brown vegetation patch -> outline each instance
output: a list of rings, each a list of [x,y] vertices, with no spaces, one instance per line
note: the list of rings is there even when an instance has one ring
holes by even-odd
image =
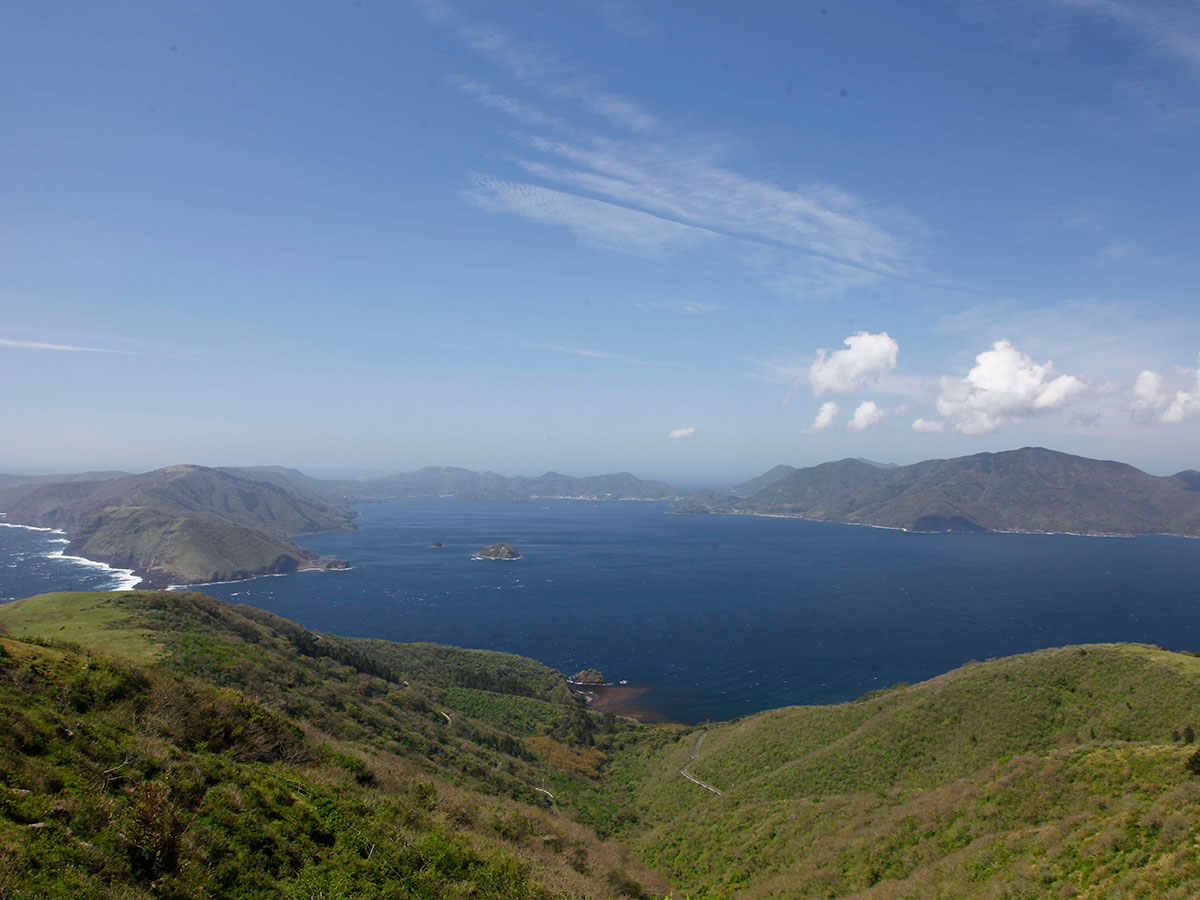
[[[608,759],[603,752],[590,747],[570,747],[555,740],[548,736],[526,738],[526,746],[535,753],[557,768],[581,773],[590,777],[599,776],[599,766]]]

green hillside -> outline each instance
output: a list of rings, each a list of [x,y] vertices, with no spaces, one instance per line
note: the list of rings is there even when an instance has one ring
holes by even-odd
[[[841,706],[779,709],[687,734],[662,750],[626,757],[625,783],[636,785],[641,826],[628,837],[644,857],[697,896],[902,898],[1097,897],[1187,898],[1200,895],[1200,781],[1195,731],[1200,728],[1200,658],[1134,645],[1098,645],[1051,650],[968,666],[918,685],[881,692]],[[679,776],[703,734],[692,776],[724,792],[719,796]]]
[[[604,756],[595,745],[618,726],[611,717],[592,716],[570,695],[561,676],[535,663],[505,654],[353,641],[315,634],[271,615],[188,593],[126,592],[46,595],[0,607],[0,623],[11,635],[0,640],[0,708],[8,726],[0,735],[0,896],[63,898],[218,897],[345,898],[374,897],[636,897],[665,894],[666,884],[622,849],[557,811],[549,794],[587,777],[555,760]]]
[[[0,897],[665,897],[716,898],[837,898],[869,900],[1047,897],[1188,899],[1200,894],[1200,657],[1137,645],[1071,646],[969,665],[920,684],[874,692],[847,704],[772,710],[719,725],[648,727],[589,710],[572,694],[562,673],[511,654],[321,635],[267,613],[185,591],[48,594],[0,607],[0,706],[8,727],[0,732]]]
[[[782,464],[774,467],[764,473],[741,484],[728,489],[728,493],[736,497],[743,498],[751,496],[797,471],[796,467]]]

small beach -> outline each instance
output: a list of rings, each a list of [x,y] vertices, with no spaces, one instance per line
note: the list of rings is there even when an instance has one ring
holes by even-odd
[[[661,724],[671,722],[670,717],[638,701],[653,690],[650,686],[640,685],[606,684],[607,685],[572,685],[573,692],[586,696],[590,708],[605,711],[646,724]]]

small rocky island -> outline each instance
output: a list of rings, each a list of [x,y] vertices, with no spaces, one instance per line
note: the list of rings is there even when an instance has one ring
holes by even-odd
[[[478,559],[512,560],[520,559],[522,555],[512,545],[504,543],[496,543],[484,547],[475,554],[473,558]]]
[[[595,668],[584,668],[568,680],[573,684],[584,685],[601,686],[607,684],[602,672]]]

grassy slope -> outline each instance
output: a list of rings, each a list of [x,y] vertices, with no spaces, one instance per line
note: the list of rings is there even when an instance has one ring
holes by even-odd
[[[556,813],[536,786],[585,778],[536,751],[544,746],[568,755],[601,751],[574,742],[569,729],[583,716],[591,744],[607,723],[582,711],[550,670],[518,657],[420,645],[384,655],[364,642],[317,635],[262,611],[231,607],[201,594],[145,592],[45,595],[0,607],[0,624],[21,635],[57,634],[56,621],[79,619],[73,636],[89,650],[159,660],[149,668],[79,658],[83,646],[44,646],[4,638],[0,670],[0,709],[13,728],[0,737],[0,897],[31,884],[43,897],[108,896],[371,897],[375,896],[590,897],[641,896],[643,882],[664,893],[663,881],[637,865],[625,851]],[[522,728],[544,732],[528,741],[496,726],[515,717]],[[491,674],[490,690],[469,685]]]
[[[1186,740],[1200,724],[1200,659],[1136,645],[1100,645],[1046,651],[972,665],[924,683],[841,705],[776,710],[710,728],[692,774],[726,792],[719,797],[679,777],[699,734],[694,732],[655,753],[625,755],[626,783],[636,785],[643,824],[629,835],[650,861],[699,896],[782,897],[947,898],[1020,896],[1189,898],[1199,895],[1200,779],[1185,767],[1197,747]]]
[[[5,642],[11,667],[0,671],[0,688],[35,692],[38,725],[13,729],[50,748],[0,753],[3,784],[35,790],[0,806],[0,875],[70,857],[62,871],[90,887],[143,877],[122,838],[138,815],[139,782],[166,782],[177,816],[203,822],[189,853],[224,847],[217,858],[276,872],[275,896],[316,896],[337,870],[354,883],[346,897],[384,877],[352,857],[366,834],[393,858],[417,860],[451,894],[455,879],[508,859],[528,878],[501,896],[537,896],[535,882],[576,897],[638,892],[628,876],[663,893],[665,884],[587,826],[615,835],[692,897],[964,898],[1035,897],[1148,897],[1183,900],[1200,894],[1200,779],[1188,769],[1200,720],[1200,658],[1131,644],[1072,647],[977,663],[920,684],[874,693],[847,705],[779,709],[708,728],[693,774],[725,792],[713,794],[679,776],[702,730],[634,727],[581,709],[554,670],[510,654],[320,636],[264,612],[187,593],[128,592],[121,594],[48,595],[0,607],[0,625],[24,636],[78,618],[74,634],[91,649],[157,658],[137,702],[114,698],[111,720],[91,721],[70,697],[110,696],[113,674],[73,688],[80,666],[71,649]],[[112,746],[93,762],[74,760],[57,727],[100,735],[113,728]],[[481,862],[450,864],[404,855],[427,841],[471,848]],[[138,747],[137,779],[126,786],[95,787],[131,746]],[[22,829],[38,816],[50,820],[56,844],[37,860]],[[296,826],[284,806],[302,801],[326,824]],[[72,849],[75,838],[102,847],[103,867]],[[288,854],[323,863],[278,875]],[[5,714],[21,722],[29,696],[14,695]],[[62,668],[40,686],[27,672],[37,666]],[[311,843],[322,828],[336,832],[332,844]],[[182,864],[166,878],[201,878]],[[303,737],[303,754],[286,737],[294,726]],[[201,724],[175,719],[194,705]],[[250,846],[265,829],[270,851]],[[68,819],[50,817],[55,804],[68,807]],[[539,786],[556,794],[555,813]]]
[[[43,595],[0,605],[0,627],[14,637],[21,639],[36,636],[77,644],[94,652],[139,663],[151,662],[160,656],[163,648],[156,635],[148,629],[132,627],[131,612],[125,599],[128,595],[118,592],[75,592]]]

